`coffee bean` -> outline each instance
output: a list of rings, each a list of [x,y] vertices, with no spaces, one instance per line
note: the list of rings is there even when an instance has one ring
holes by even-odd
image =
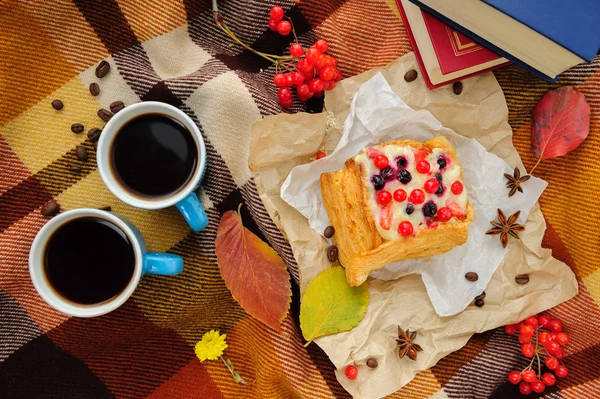
[[[82,170],[79,166],[71,165],[66,168],[71,172],[78,174],[82,172]]]
[[[335,234],[335,230],[333,226],[329,226],[325,229],[324,234],[324,236],[329,239],[330,238]]]
[[[105,109],[101,109],[97,111],[97,116],[98,114],[99,118],[106,122],[108,122],[112,117],[113,115],[114,114],[109,111]]]
[[[377,360],[373,358],[369,358],[366,363],[366,365],[370,368],[375,368],[379,365],[378,364]]]
[[[84,127],[82,124],[78,123],[75,123],[71,125],[71,128],[72,132],[78,134],[83,132],[84,131]]]
[[[102,207],[98,208],[99,210],[106,211],[110,212],[112,210],[111,206],[104,206],[106,207]]]
[[[97,142],[102,132],[103,131],[98,128],[93,128],[89,130],[87,134],[88,139],[92,141],[93,142]]]
[[[113,114],[115,114],[121,110],[125,107],[123,102],[121,101],[114,101],[114,102],[110,104],[110,109]]]
[[[404,80],[407,82],[410,82],[415,81],[418,75],[417,71],[413,69],[412,69],[407,72],[406,72],[404,76]]]
[[[479,295],[474,298],[477,300],[483,300],[486,296],[485,290],[484,292],[483,292]]]
[[[61,100],[57,99],[54,99],[51,104],[54,109],[57,110],[61,110],[64,106],[63,102]]]
[[[85,147],[81,146],[77,146],[76,149],[76,153],[75,151],[76,156],[79,160],[84,162],[87,161],[88,157],[87,151]]]
[[[477,281],[478,279],[478,274],[474,272],[467,272],[465,275],[465,277],[468,281],[473,282]]]
[[[483,307],[485,304],[484,300],[480,299],[479,299],[475,301],[475,306],[479,307]]]
[[[526,284],[531,280],[527,274],[519,274],[521,275],[517,275],[515,278],[516,283],[521,285]]]
[[[96,96],[99,95],[100,91],[100,88],[98,84],[94,82],[89,85],[89,89],[90,93],[92,96]]]
[[[110,65],[107,61],[103,60],[96,68],[95,73],[96,77],[101,78],[102,78],[108,74],[110,70]]]
[[[463,85],[462,82],[455,82],[453,85],[453,91],[455,95],[459,95],[461,94],[463,89]]]
[[[335,245],[331,245],[327,250],[327,257],[330,262],[336,262],[338,259],[338,249]]]
[[[58,203],[55,201],[50,201],[41,208],[41,213],[43,216],[50,217],[55,215],[60,211],[60,207]]]

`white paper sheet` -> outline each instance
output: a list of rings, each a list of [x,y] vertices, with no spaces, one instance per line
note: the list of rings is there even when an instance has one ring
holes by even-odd
[[[453,143],[464,171],[464,181],[471,203],[475,210],[475,218],[469,230],[469,238],[466,244],[440,256],[394,263],[372,273],[371,277],[386,280],[392,280],[408,274],[421,274],[430,299],[438,315],[449,316],[461,312],[478,295],[484,290],[506,253],[498,237],[486,236],[485,232],[491,227],[489,222],[496,219],[498,207],[508,215],[521,210],[519,221],[523,224],[548,183],[533,176],[524,186],[524,193],[517,193],[509,199],[504,173],[513,174],[507,163],[495,155],[486,151],[476,140],[463,137],[444,127],[426,110],[414,111],[394,93],[382,74],[378,73],[361,87],[352,102],[350,113],[344,124],[343,136],[333,153],[320,160],[294,167],[281,188],[281,198],[308,218],[311,227],[321,234],[329,224],[327,213],[323,205],[319,182],[320,174],[341,169],[346,159],[354,156],[365,147],[396,139],[407,139],[425,141],[436,136],[445,136]],[[476,283],[467,282],[464,276],[469,271],[475,272],[480,276]]]

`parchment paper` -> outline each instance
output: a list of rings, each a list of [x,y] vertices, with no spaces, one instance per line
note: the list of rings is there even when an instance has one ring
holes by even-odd
[[[352,103],[350,113],[345,122],[342,136],[335,150],[323,159],[294,167],[281,187],[281,198],[308,218],[310,226],[321,234],[330,223],[323,202],[319,184],[321,174],[343,168],[344,162],[358,153],[366,147],[396,139],[408,139],[423,141],[439,136],[445,136],[453,143],[464,172],[464,183],[471,203],[475,211],[475,218],[469,229],[469,238],[467,243],[443,255],[394,263],[372,273],[372,277],[389,281],[413,273],[421,274],[430,299],[438,315],[451,316],[463,310],[484,290],[508,250],[501,246],[498,238],[484,235],[491,226],[489,221],[497,218],[497,209],[501,208],[508,215],[521,210],[518,222],[523,223],[548,183],[533,176],[528,182],[524,193],[508,198],[503,173],[513,174],[510,166],[499,157],[486,151],[484,147],[475,140],[464,137],[443,126],[427,111],[415,112],[394,93],[382,74],[378,73],[361,86]],[[480,278],[475,282],[469,282],[464,277],[467,272],[476,272]]]
[[[540,248],[546,225],[537,203],[530,211],[521,240],[511,240],[505,256],[486,288],[485,306],[481,308],[470,306],[454,316],[442,317],[437,315],[420,276],[413,274],[389,281],[369,278],[370,305],[363,321],[351,331],[314,340],[327,354],[337,369],[338,381],[356,398],[380,398],[392,393],[410,381],[418,372],[432,367],[441,358],[465,345],[471,335],[514,322],[554,306],[575,296],[577,292],[577,282],[569,266],[551,257],[551,250]],[[330,154],[337,146],[353,99],[360,86],[380,71],[396,95],[414,110],[427,109],[444,126],[463,136],[474,138],[490,152],[505,160],[510,166],[524,168],[512,143],[512,132],[508,123],[508,112],[502,91],[492,74],[488,73],[463,81],[463,93],[457,97],[449,86],[429,92],[421,78],[407,84],[402,78],[409,69],[419,69],[412,52],[388,65],[342,81],[333,91],[327,93],[325,104],[327,111],[321,114],[283,114],[266,118],[255,123],[252,128],[249,164],[262,199],[271,217],[289,240],[299,267],[302,293],[310,281],[321,271],[331,266],[326,257],[327,241],[309,225],[308,219],[280,198],[281,185],[295,166],[307,163],[320,147],[325,147]],[[418,331],[417,341],[423,348],[415,362],[406,358],[399,360],[395,340],[398,325]],[[343,375],[343,366],[356,363],[360,368],[358,380],[350,381]],[[520,273],[528,273],[531,280],[528,285],[517,285],[513,279]],[[380,366],[373,370],[363,366],[369,357],[376,357]]]

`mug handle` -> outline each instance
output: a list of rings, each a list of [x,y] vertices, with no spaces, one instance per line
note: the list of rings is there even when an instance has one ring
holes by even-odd
[[[204,229],[208,224],[208,219],[206,214],[195,192],[191,192],[187,197],[175,204],[177,208],[181,213],[187,222],[194,231],[200,231]]]
[[[144,274],[172,275],[176,275],[182,272],[184,263],[183,258],[177,255],[165,253],[148,252],[148,253],[143,254],[143,265],[142,269]]]

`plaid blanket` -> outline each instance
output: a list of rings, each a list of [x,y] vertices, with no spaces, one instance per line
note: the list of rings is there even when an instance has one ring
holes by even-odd
[[[297,321],[299,303],[296,286],[291,311],[279,335],[247,315],[233,299],[220,276],[213,249],[220,214],[243,203],[244,224],[278,250],[287,263],[294,281],[299,275],[289,246],[270,220],[259,199],[247,165],[250,126],[256,119],[281,112],[272,81],[274,70],[267,62],[233,44],[214,24],[209,0],[191,1],[80,0],[26,1],[3,0],[0,5],[0,398],[349,398],[336,380],[329,360],[314,343],[304,349]],[[110,206],[141,229],[151,250],[172,252],[186,257],[185,271],[178,277],[146,276],[126,305],[108,315],[92,319],[71,318],[53,310],[40,299],[28,276],[28,251],[35,234],[47,219],[40,214],[40,207],[55,198],[63,209]],[[570,368],[569,377],[545,392],[545,398],[600,398],[600,228],[600,180],[596,168],[600,145],[600,57],[592,63],[577,66],[560,77],[559,85],[568,84],[585,94],[592,108],[591,135],[580,148],[566,156],[542,162],[536,174],[551,183],[540,201],[549,226],[543,244],[574,269],[580,282],[580,295],[549,312],[563,320],[572,339],[565,362]],[[121,204],[104,186],[97,171],[92,143],[69,130],[72,123],[103,128],[95,112],[118,99],[128,104],[148,100],[164,101],[180,108],[198,124],[207,143],[208,171],[199,193],[211,221],[202,233],[191,233],[176,210],[144,211]],[[278,0],[293,20],[301,43],[307,47],[318,37],[326,38],[346,77],[386,63],[412,50],[393,0]],[[419,375],[391,398],[507,398],[519,396],[515,387],[505,382],[507,372],[521,363],[518,347],[501,330],[475,335],[468,345]],[[494,72],[506,95],[516,146],[529,169],[536,162],[530,152],[531,109],[550,86],[514,66]],[[267,30],[268,13],[275,0],[221,0],[219,6],[229,27],[245,42],[262,51],[282,53],[291,41]],[[236,385],[221,362],[198,362],[192,347],[210,328],[226,332],[229,347],[225,352],[250,386]],[[305,105],[296,104],[289,112],[320,112],[323,101],[314,100]],[[102,79],[94,77],[94,68],[103,58],[111,64],[111,73]],[[75,156],[75,146],[86,146],[91,158],[83,164]],[[102,91],[96,98],[89,95],[88,84],[98,82]],[[49,106],[55,98],[66,104],[60,112]],[[79,174],[67,169],[74,163],[82,168]]]

